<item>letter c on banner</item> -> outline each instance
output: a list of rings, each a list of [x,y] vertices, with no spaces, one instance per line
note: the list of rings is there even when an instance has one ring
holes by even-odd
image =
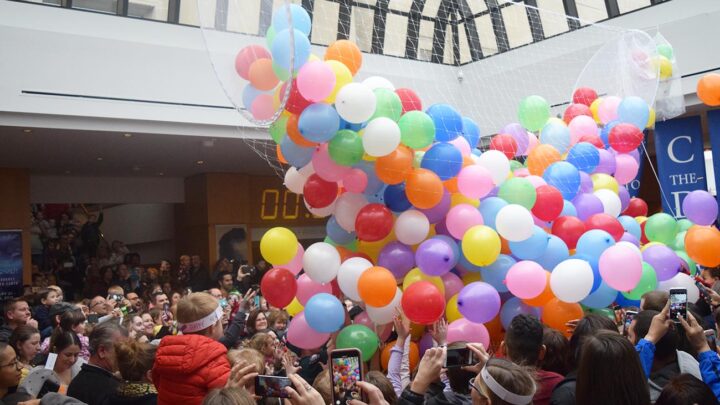
[[[687,163],[693,161],[694,157],[694,153],[690,155],[689,159],[681,160],[676,157],[673,150],[674,143],[679,139],[687,139],[688,143],[692,144],[692,138],[686,135],[684,136],[679,136],[672,139],[669,143],[667,148],[668,152],[668,155],[673,162],[678,163]]]

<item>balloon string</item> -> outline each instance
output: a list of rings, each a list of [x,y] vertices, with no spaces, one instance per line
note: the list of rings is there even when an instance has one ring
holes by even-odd
[[[647,150],[644,141],[641,145],[644,152],[647,158],[648,164],[649,164],[658,183],[659,188],[663,199],[672,213],[673,217],[677,219],[677,215],[672,208],[672,206],[669,201],[665,194],[663,187],[656,170],[650,158],[649,154]]]

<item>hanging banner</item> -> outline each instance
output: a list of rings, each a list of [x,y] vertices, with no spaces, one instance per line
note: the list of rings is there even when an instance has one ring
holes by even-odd
[[[707,118],[712,154],[712,158],[714,173],[716,195],[716,199],[720,205],[720,192],[717,191],[720,185],[720,110],[707,111]]]
[[[687,194],[696,190],[707,190],[701,121],[699,116],[676,119],[656,123],[655,132],[655,146],[663,210],[677,218],[684,218],[682,211],[682,201]]]
[[[16,297],[22,295],[23,277],[22,237],[22,230],[0,230],[0,300]]]

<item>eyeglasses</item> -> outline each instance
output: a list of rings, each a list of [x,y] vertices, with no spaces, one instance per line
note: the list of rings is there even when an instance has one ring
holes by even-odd
[[[486,399],[489,399],[489,396],[484,393],[475,383],[475,378],[471,378],[469,381],[469,387],[471,390],[475,390],[480,396]]]
[[[21,369],[21,365],[17,358],[15,360],[7,364],[1,365],[0,364],[0,369],[11,366],[17,369]]]

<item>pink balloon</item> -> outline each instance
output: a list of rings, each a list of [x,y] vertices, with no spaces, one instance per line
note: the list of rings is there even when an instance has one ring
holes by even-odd
[[[515,177],[526,177],[530,176],[529,170],[526,168],[522,168],[515,170],[513,173]]]
[[[251,105],[251,112],[254,118],[258,120],[267,120],[271,119],[275,112],[275,109],[273,105],[273,99],[272,95],[268,94],[259,94],[253,101]]]
[[[547,185],[546,181],[541,177],[539,176],[531,175],[526,177],[526,179],[530,181],[534,188],[537,188],[543,185]]]
[[[450,298],[454,295],[460,292],[464,286],[462,279],[452,272],[449,272],[441,276],[444,285],[445,293],[445,298],[447,302]]]
[[[528,132],[528,146],[526,150],[526,151],[522,154],[526,156],[529,155],[532,150],[539,144],[539,141],[536,135],[532,133]]]
[[[332,294],[332,286],[330,283],[324,284],[318,283],[314,281],[306,274],[301,274],[297,280],[297,291],[296,296],[299,302],[304,306],[311,297],[320,293],[325,293]]]
[[[459,204],[451,208],[446,217],[446,226],[450,234],[456,239],[461,239],[467,230],[473,226],[484,224],[482,215],[478,209],[468,204]]]
[[[357,193],[363,193],[368,184],[368,180],[367,175],[363,170],[356,168],[351,168],[345,175],[342,180],[343,182],[343,186],[348,192]]]
[[[629,291],[636,287],[640,280],[642,275],[642,260],[641,256],[637,254],[637,250],[630,247],[618,244],[610,247],[601,254],[598,265],[600,274],[604,282],[611,287],[619,291]]]
[[[547,272],[538,263],[531,261],[520,261],[515,264],[508,270],[505,281],[508,289],[515,296],[522,299],[530,299],[539,296],[545,289],[547,282]]]
[[[617,119],[618,115],[617,109],[618,110],[619,103],[623,100],[619,97],[613,96],[609,96],[602,99],[598,108],[598,117],[603,124],[606,124],[611,121]]]
[[[320,347],[329,339],[330,335],[329,333],[320,333],[316,331],[308,325],[303,311],[296,315],[291,321],[288,327],[287,338],[288,336],[288,342],[302,349],[314,349]]]
[[[285,268],[295,275],[297,275],[301,271],[302,267],[302,258],[304,254],[304,248],[299,242],[297,250],[295,257],[289,262],[284,264],[278,264],[277,267]]]
[[[571,120],[568,126],[570,132],[571,138],[571,145],[576,144],[581,137],[585,135],[589,135],[598,136],[598,129],[597,124],[592,117],[584,115],[579,115]]]
[[[455,146],[461,152],[462,156],[469,156],[471,153],[471,149],[470,145],[464,137],[460,136],[448,142]]]
[[[614,176],[620,185],[624,185],[629,183],[634,180],[637,175],[639,168],[639,164],[632,155],[628,154],[619,154],[615,156],[616,164],[616,168]]]
[[[376,325],[369,317],[366,311],[363,311],[355,316],[353,319],[353,324],[360,324],[365,326],[374,331],[376,330]],[[393,329],[393,324],[389,323],[380,327],[378,331],[379,332],[378,336],[381,341],[385,341],[389,338],[391,333]]]
[[[324,143],[318,147],[313,154],[312,161],[313,167],[315,171],[321,178],[327,181],[336,182],[340,181],[351,169],[350,167],[338,165],[330,157],[328,151],[328,143]]]
[[[332,70],[329,65],[322,61],[309,61],[302,66],[298,73],[296,81],[300,94],[309,101],[314,102],[321,101],[331,94],[335,86],[336,78]]]
[[[266,58],[271,60],[272,57],[269,51],[261,45],[250,45],[245,47],[236,55],[235,62],[235,68],[237,73],[245,80],[249,80],[249,70],[252,63],[259,59]]]
[[[458,189],[461,194],[469,198],[477,199],[485,196],[495,187],[492,179],[492,175],[489,170],[482,166],[476,165],[470,165],[463,168],[458,175],[457,180]]]
[[[474,323],[464,318],[462,318],[452,322],[448,325],[447,338],[447,343],[450,343],[462,341],[473,343],[481,343],[486,347],[490,347],[490,337],[486,327],[480,323]]]

